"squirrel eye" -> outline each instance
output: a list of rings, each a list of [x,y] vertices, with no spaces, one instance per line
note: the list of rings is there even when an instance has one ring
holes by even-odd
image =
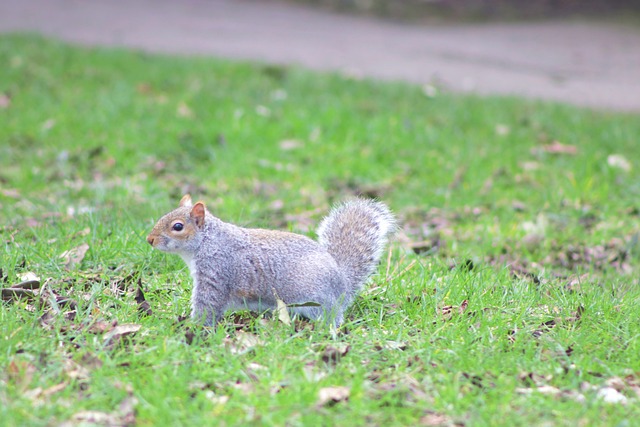
[[[172,227],[173,230],[176,231],[182,231],[184,227],[184,225],[182,223],[178,222],[176,222]]]

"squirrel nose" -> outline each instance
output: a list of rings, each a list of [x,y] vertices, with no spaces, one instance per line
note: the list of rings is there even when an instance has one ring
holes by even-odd
[[[147,238],[147,242],[151,245],[153,246],[154,241],[154,237],[150,235]]]

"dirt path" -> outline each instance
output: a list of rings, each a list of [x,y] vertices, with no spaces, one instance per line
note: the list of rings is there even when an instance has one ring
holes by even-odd
[[[402,80],[419,83],[436,82],[456,91],[490,94],[509,94],[563,101],[595,108],[640,111],[640,29],[594,24],[564,22],[443,26],[408,26],[349,16],[343,16],[279,3],[239,0],[0,0],[0,32],[33,31],[81,44],[123,46],[153,51],[187,54],[202,54],[286,64],[297,64],[320,70],[339,70],[378,78]]]

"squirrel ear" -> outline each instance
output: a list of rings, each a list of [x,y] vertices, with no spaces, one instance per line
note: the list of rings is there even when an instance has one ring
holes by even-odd
[[[190,207],[192,206],[192,202],[191,197],[189,194],[185,194],[182,198],[179,203],[179,207]]]
[[[199,201],[192,208],[190,216],[195,222],[198,227],[202,227],[204,225],[205,221],[205,216],[206,208],[204,203]]]

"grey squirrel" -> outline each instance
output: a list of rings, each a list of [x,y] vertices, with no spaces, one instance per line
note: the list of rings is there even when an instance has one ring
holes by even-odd
[[[213,216],[201,201],[193,204],[188,193],[181,200],[178,208],[160,218],[147,238],[148,243],[159,250],[180,255],[188,266],[194,281],[192,296],[192,318],[209,326],[217,324],[226,311],[237,309],[261,310],[277,308],[277,298],[287,304],[316,303],[320,306],[297,306],[289,309],[309,319],[325,318],[338,326],[343,322],[344,313],[377,266],[390,236],[397,228],[396,219],[385,204],[373,200],[357,199],[337,205],[317,228],[318,241],[294,233],[272,230],[243,228],[223,221]]]

